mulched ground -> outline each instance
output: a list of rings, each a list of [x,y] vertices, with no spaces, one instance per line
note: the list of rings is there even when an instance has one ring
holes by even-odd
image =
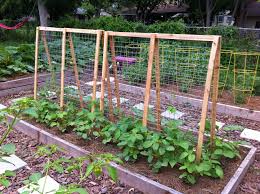
[[[14,143],[16,146],[16,155],[26,162],[27,162],[28,166],[17,171],[17,176],[11,179],[12,184],[7,190],[0,186],[0,191],[4,194],[14,194],[18,193],[17,190],[23,186],[23,181],[27,179],[32,173],[37,172],[42,172],[44,163],[46,162],[46,158],[42,157],[36,157],[35,152],[40,144],[37,143],[37,141],[27,136],[22,133],[17,131],[13,131],[8,138],[5,143]],[[93,177],[95,176],[91,176],[81,185],[88,190],[90,194],[125,194],[129,193],[134,194],[140,194],[142,193],[119,182],[115,183],[108,177],[105,175],[98,178]],[[66,172],[63,174],[59,174],[53,171],[50,171],[50,176],[54,179],[61,184],[66,185],[64,184],[79,183],[79,178],[78,180],[79,175],[75,172],[71,173]],[[61,157],[65,157],[70,158],[69,156],[64,153],[58,152],[54,154],[52,159],[57,159]],[[4,128],[0,125],[0,136],[4,133]]]

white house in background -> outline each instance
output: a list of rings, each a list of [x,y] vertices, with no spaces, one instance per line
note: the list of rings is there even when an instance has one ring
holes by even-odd
[[[217,15],[215,15],[214,20],[212,24],[214,26],[220,25],[225,26],[233,26],[235,22],[235,18],[231,15],[230,14],[229,16],[230,12],[228,9],[227,11],[220,13]]]

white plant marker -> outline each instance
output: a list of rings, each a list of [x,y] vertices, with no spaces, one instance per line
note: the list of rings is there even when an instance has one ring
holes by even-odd
[[[28,165],[27,164],[26,162],[25,162],[15,155],[11,155],[7,157],[3,157],[1,158],[11,163],[1,162],[0,163],[0,174],[3,174],[6,170],[13,171],[20,169]]]
[[[140,103],[133,106],[133,108],[135,108],[139,110],[144,110],[144,104],[142,103]],[[148,105],[149,109],[153,109],[154,107],[154,105]]]
[[[176,120],[180,118],[185,114],[179,111],[173,112],[172,112],[168,110],[167,110],[160,115],[169,119],[173,119]]]
[[[120,104],[121,104],[126,102],[130,100],[126,98],[125,98],[120,98]],[[112,100],[115,105],[117,102],[117,98],[113,98]]]
[[[216,125],[218,128],[218,130],[222,129],[225,124],[226,123],[216,121]]]
[[[114,82],[114,77],[110,77],[110,82]],[[107,78],[105,78],[105,81],[107,81]]]
[[[7,108],[5,105],[1,104],[0,105],[0,110]]]
[[[96,97],[97,99],[101,98],[101,92],[96,92]],[[90,94],[84,97],[92,97],[93,93]],[[106,92],[104,95],[105,96],[107,96]]]
[[[59,189],[60,185],[59,183],[54,180],[54,179],[49,176],[46,177],[42,177],[38,182],[38,186],[33,185],[28,188],[28,186],[25,186],[19,189],[18,188],[18,193],[28,192],[29,190],[30,194],[55,194],[58,189]],[[32,191],[33,189],[37,190],[39,191]],[[45,183],[45,179],[46,179],[46,183]],[[44,186],[44,182],[45,184],[45,188]]]
[[[260,142],[260,131],[253,130],[251,129],[246,129],[248,128],[244,129],[242,133],[241,132],[240,137],[244,138],[249,139],[255,140]]]
[[[87,82],[84,84],[91,86],[95,85],[94,84],[94,81],[89,81],[91,82]],[[101,85],[101,83],[102,82],[98,81],[97,80],[96,85]]]

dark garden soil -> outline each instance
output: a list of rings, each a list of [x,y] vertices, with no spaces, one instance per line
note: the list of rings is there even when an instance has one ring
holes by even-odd
[[[7,190],[0,186],[0,192],[3,192],[3,194],[14,194],[18,193],[17,190],[23,186],[23,181],[27,179],[32,173],[37,172],[42,172],[43,168],[43,164],[47,161],[45,157],[39,157],[35,156],[36,148],[41,145],[35,140],[27,136],[22,133],[17,131],[13,131],[8,138],[5,143],[14,143],[16,146],[16,155],[26,162],[29,166],[16,171],[17,175],[11,179],[12,184]],[[110,178],[105,175],[101,176],[102,177],[96,178],[92,175],[81,185],[88,190],[90,194],[125,194],[129,193],[136,194],[140,194],[142,193],[133,188],[131,188],[121,183],[114,183]],[[51,170],[49,175],[62,185],[70,184],[79,182],[79,175],[75,172],[70,173],[66,172],[66,170],[64,174],[59,174]],[[52,159],[57,159],[61,157],[72,158],[65,153],[58,152],[52,156]],[[0,136],[4,133],[4,128],[0,125]]]

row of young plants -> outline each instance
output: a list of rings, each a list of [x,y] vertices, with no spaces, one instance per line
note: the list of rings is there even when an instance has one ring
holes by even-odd
[[[28,178],[23,181],[24,185],[25,185],[23,194],[29,194],[35,192],[40,193],[44,193],[48,189],[46,184],[47,178],[51,170],[60,174],[64,173],[65,171],[69,173],[78,172],[79,176],[79,181],[80,182],[66,185],[62,185],[54,194],[70,194],[75,193],[84,194],[88,194],[87,190],[80,185],[92,174],[97,178],[102,175],[105,170],[113,181],[117,182],[117,172],[114,167],[110,166],[110,162],[123,163],[118,157],[108,153],[96,155],[91,155],[68,159],[67,157],[53,158],[54,154],[63,150],[55,145],[49,145],[45,146],[39,146],[34,156],[36,158],[40,157],[44,157],[47,161],[43,164],[43,168],[42,172],[35,172],[31,174]],[[29,111],[28,105],[29,105],[27,100],[25,100],[15,104],[9,108],[0,111],[0,125],[7,128],[0,140],[0,162],[11,163],[3,158],[8,157],[16,153],[16,146],[12,143],[4,144],[10,134],[14,129],[14,127],[19,120],[18,117],[19,117]],[[7,188],[12,185],[11,178],[16,176],[16,172],[7,170],[2,174],[0,174],[0,186]],[[39,180],[43,178],[44,179],[43,188],[39,186]],[[12,122],[8,118],[7,114],[12,114],[13,116]]]
[[[90,103],[86,109],[79,110],[75,104],[70,103],[61,111],[59,105],[44,99],[36,101],[24,98],[23,103],[27,103],[30,108],[23,114],[40,123],[44,123],[50,127],[57,127],[63,132],[74,131],[78,135],[87,140],[94,138],[99,138],[105,144],[111,143],[115,145],[121,150],[120,157],[126,161],[134,162],[140,158],[145,157],[151,168],[156,172],[165,167],[178,168],[182,173],[179,178],[190,184],[195,184],[198,177],[203,176],[207,176],[215,178],[224,178],[223,166],[221,162],[224,158],[229,159],[240,157],[238,147],[238,143],[230,142],[225,141],[219,138],[215,138],[215,149],[210,148],[209,142],[205,142],[203,148],[202,159],[200,163],[195,162],[195,150],[196,140],[191,132],[185,132],[180,129],[181,121],[170,121],[166,123],[161,132],[151,130],[143,126],[141,121],[132,117],[123,116],[115,123],[109,122],[104,115],[97,109],[91,113],[91,106],[97,103]]]

